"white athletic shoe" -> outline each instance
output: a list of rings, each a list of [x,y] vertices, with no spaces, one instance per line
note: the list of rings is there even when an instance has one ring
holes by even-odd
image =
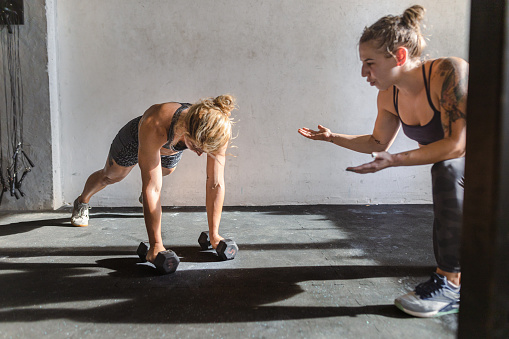
[[[89,204],[81,203],[78,202],[78,197],[74,202],[71,220],[71,224],[74,226],[83,227],[88,226],[89,216],[89,208],[90,210]]]
[[[460,296],[460,287],[455,286],[448,282],[446,277],[436,273],[434,273],[428,281],[418,285],[413,291],[395,299],[395,305],[404,312],[417,317],[435,317],[459,312]]]

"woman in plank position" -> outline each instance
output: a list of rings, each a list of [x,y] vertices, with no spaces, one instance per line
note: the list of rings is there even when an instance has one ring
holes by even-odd
[[[170,102],[151,106],[143,115],[128,122],[119,132],[112,143],[105,167],[95,172],[87,179],[82,193],[74,202],[71,223],[75,226],[87,226],[89,218],[89,201],[94,194],[109,185],[123,180],[138,162],[142,178],[142,198],[144,217],[150,245],[146,260],[153,262],[158,253],[165,250],[161,235],[161,199],[162,177],[171,174],[175,169],[185,149],[189,149],[199,155],[207,153],[206,204],[210,241],[214,249],[223,238],[218,234],[225,192],[224,173],[225,153],[232,136],[232,125],[231,112],[235,107],[234,98],[228,94],[214,98],[204,99],[194,104]]]

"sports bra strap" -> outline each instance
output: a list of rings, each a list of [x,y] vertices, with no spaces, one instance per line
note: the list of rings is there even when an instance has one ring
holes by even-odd
[[[398,103],[399,91],[396,87],[397,86],[393,86],[393,103],[397,114],[399,115]]]
[[[440,111],[436,109],[431,98],[430,87],[432,68],[433,65],[436,60],[433,60],[430,65],[428,79],[426,79],[425,69],[425,65],[423,63],[422,68],[422,69],[425,87],[427,96],[428,102],[434,113],[440,113]]]

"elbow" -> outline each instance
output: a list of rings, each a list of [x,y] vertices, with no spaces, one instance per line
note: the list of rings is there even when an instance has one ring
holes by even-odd
[[[224,191],[225,189],[225,184],[223,180],[207,180],[207,189],[214,192],[215,191]]]
[[[466,153],[466,142],[455,142],[451,148],[449,153],[448,156],[449,159],[452,159],[464,157]]]
[[[372,151],[369,153],[376,152],[388,152],[389,148],[390,148],[390,144],[379,144],[372,147]]]
[[[394,139],[386,141],[380,140],[379,140],[372,135],[371,136],[370,140],[371,142],[371,152],[387,152],[392,144],[394,140]]]
[[[460,149],[455,149],[451,154],[451,159],[460,158],[465,156],[466,152],[465,148],[458,148]]]

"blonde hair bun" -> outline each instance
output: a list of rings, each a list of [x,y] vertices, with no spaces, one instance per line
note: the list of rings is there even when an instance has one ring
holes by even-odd
[[[218,108],[226,115],[229,117],[231,115],[231,111],[235,109],[235,99],[233,96],[226,94],[227,95],[223,95],[216,97],[213,101],[214,105]]]

